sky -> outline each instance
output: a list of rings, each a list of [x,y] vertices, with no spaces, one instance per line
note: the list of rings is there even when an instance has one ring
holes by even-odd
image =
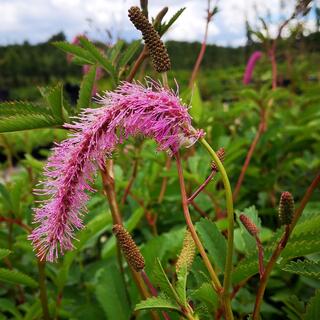
[[[86,32],[90,38],[108,41],[107,30],[111,33],[114,39],[121,38],[127,40],[138,39],[141,35],[134,29],[127,16],[127,11],[130,6],[139,4],[140,0],[0,0],[1,23],[0,28],[0,45],[16,43],[21,43],[26,40],[31,43],[43,42],[62,30],[70,41],[77,35]],[[208,42],[226,46],[236,46],[245,44],[246,39],[245,32],[245,17],[254,26],[258,26],[257,16],[272,17],[270,23],[271,31],[275,31],[279,21],[290,14],[295,4],[295,0],[281,0],[286,3],[285,9],[280,9],[280,0],[218,0],[219,13],[215,17],[210,25]],[[186,7],[185,11],[165,37],[165,40],[202,41],[205,25],[205,12],[207,5],[207,0],[149,0],[149,11],[151,16],[155,16],[164,6],[168,6],[169,10],[165,20],[172,16],[180,7]],[[307,26],[310,30],[314,29],[314,21],[312,13],[306,19]],[[212,0],[213,4],[217,0]],[[315,0],[320,4],[320,0]]]

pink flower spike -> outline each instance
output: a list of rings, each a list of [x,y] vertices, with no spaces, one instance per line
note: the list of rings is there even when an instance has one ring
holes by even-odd
[[[180,147],[193,145],[204,133],[200,130],[195,130],[191,125],[191,118],[186,108],[176,94],[164,88],[159,84],[149,80],[147,87],[134,83],[123,82],[115,92],[107,92],[100,102],[103,107],[96,109],[85,109],[73,124],[66,124],[65,127],[73,130],[69,138],[54,147],[53,153],[49,158],[44,172],[45,180],[42,184],[43,189],[36,192],[45,195],[47,199],[41,207],[35,209],[34,223],[40,223],[29,237],[41,260],[55,261],[60,253],[73,249],[72,241],[76,230],[84,228],[81,217],[86,211],[85,203],[89,200],[86,191],[94,191],[89,184],[93,181],[93,174],[97,171],[98,167],[103,168],[105,157],[110,156],[116,147],[130,136],[141,135],[154,139],[157,143],[159,150],[164,150],[171,154],[177,152]]]
[[[257,62],[262,56],[262,52],[260,51],[255,51],[250,57],[247,64],[244,75],[243,80],[243,84],[247,85],[251,82],[252,76],[254,69],[255,65]]]

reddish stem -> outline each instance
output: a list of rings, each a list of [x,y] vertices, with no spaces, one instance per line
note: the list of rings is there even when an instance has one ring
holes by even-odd
[[[178,151],[175,155],[179,179],[180,189],[182,201],[182,207],[186,222],[193,239],[196,245],[204,263],[210,275],[212,282],[213,287],[220,296],[223,292],[223,288],[217,275],[213,268],[204,248],[198,236],[192,221],[189,210],[184,179],[183,174],[183,170],[180,155]]]
[[[264,257],[264,253],[262,244],[259,237],[256,234],[255,238],[257,246],[258,252],[259,269],[260,279],[261,279],[264,273],[264,260],[263,262]]]
[[[113,174],[113,160],[107,160],[104,169],[100,170],[102,178],[104,192],[108,200],[114,224],[118,224],[122,225],[122,219],[119,207],[117,201],[116,197],[115,184]],[[149,293],[145,287],[143,280],[140,274],[133,269],[133,268],[129,266],[134,280],[142,298],[146,299],[150,296]],[[118,262],[121,273],[124,277],[124,271],[122,265],[122,256],[118,253]],[[152,318],[155,320],[159,319],[158,315],[154,312],[150,311]],[[118,251],[120,253],[120,249],[117,241]]]
[[[121,201],[122,205],[124,205],[132,187],[134,181],[137,175],[138,169],[138,159],[135,159],[134,161],[132,175],[125,190],[124,194]]]
[[[207,13],[206,23],[204,37],[201,47],[200,51],[193,69],[191,77],[189,83],[189,88],[192,88],[196,79],[199,69],[205,53],[206,49],[208,34],[209,24],[213,16],[211,12],[210,11],[210,0],[208,0],[208,4]]]
[[[188,199],[188,202],[192,202],[201,192],[209,183],[213,178],[215,176],[216,172],[215,170],[212,170],[210,174],[207,178],[199,187]]]
[[[308,188],[299,206],[296,210],[291,224],[287,225],[281,239],[275,249],[266,267],[262,277],[260,280],[260,283],[256,297],[256,300],[254,308],[253,317],[254,320],[258,320],[259,318],[260,309],[264,294],[267,284],[269,277],[277,260],[284,248],[285,248],[290,236],[292,233],[304,209],[311,197],[314,191],[320,183],[320,171]]]
[[[12,225],[13,224],[15,224],[26,230],[29,234],[30,233],[32,232],[32,228],[31,228],[27,225],[25,224],[20,220],[12,218],[0,216],[0,222],[6,222]]]
[[[162,182],[161,188],[158,199],[158,203],[161,203],[163,200],[166,190],[168,179],[168,177],[166,176],[164,176]],[[171,166],[171,157],[167,156],[165,167],[165,172],[168,172],[170,170]]]
[[[146,46],[145,45],[142,51],[137,59],[134,64],[134,65],[131,70],[130,73],[127,78],[126,81],[131,82],[136,74],[139,68],[143,62],[148,56],[148,50]]]
[[[235,202],[237,198],[244,179],[245,174],[247,170],[256,147],[259,140],[263,133],[265,132],[266,128],[266,111],[265,109],[261,109],[260,117],[260,121],[257,133],[256,134],[254,140],[253,140],[249,149],[239,177],[234,190],[233,195],[233,201]]]
[[[140,272],[143,279],[146,285],[153,296],[157,297],[158,295],[158,293],[156,289],[153,285],[149,278],[144,270],[143,270]],[[165,320],[170,320],[170,318],[168,314],[164,311],[161,311],[162,314]]]
[[[206,212],[204,212],[193,200],[191,201],[190,202],[190,203],[193,207],[202,217],[207,218],[208,216]]]

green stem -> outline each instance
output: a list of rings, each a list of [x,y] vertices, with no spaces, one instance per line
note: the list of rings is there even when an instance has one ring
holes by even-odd
[[[212,148],[204,138],[200,139],[201,144],[205,147],[208,152],[217,165],[222,178],[226,194],[226,206],[227,210],[228,230],[227,253],[225,268],[223,288],[224,290],[223,296],[223,300],[225,308],[226,315],[226,319],[233,319],[232,309],[231,308],[230,293],[229,291],[231,283],[232,261],[233,254],[234,228],[234,216],[233,203],[232,192],[229,180],[227,174],[223,165],[219,158]]]
[[[218,277],[212,266],[212,265],[198,236],[195,228],[192,222],[188,206],[188,202],[186,192],[182,166],[180,156],[178,151],[175,155],[179,179],[180,187],[182,202],[182,206],[186,222],[187,225],[194,241],[196,246],[209,273],[211,278],[213,287],[218,294],[220,295],[222,291],[222,287]]]
[[[164,88],[169,89],[168,80],[167,72],[163,72],[162,74],[161,72],[162,80]]]

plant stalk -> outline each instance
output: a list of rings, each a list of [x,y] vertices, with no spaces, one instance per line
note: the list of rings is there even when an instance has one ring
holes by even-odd
[[[114,224],[118,224],[122,225],[122,219],[119,207],[117,201],[116,196],[114,179],[113,174],[113,162],[109,158],[106,162],[105,168],[102,170],[100,170],[102,178],[104,192],[108,200]],[[140,274],[134,270],[129,265],[134,280],[142,298],[147,299],[150,295],[145,286],[142,278]],[[157,320],[159,319],[158,315],[154,311],[150,311],[153,320]],[[118,261],[120,269],[122,268],[121,255],[118,255]]]
[[[265,131],[266,129],[266,111],[265,109],[261,109],[260,120],[259,127],[254,139],[251,144],[249,149],[244,163],[242,167],[240,175],[236,184],[236,186],[233,193],[233,201],[235,202],[237,198],[244,179],[245,174],[251,161],[251,159],[256,148],[258,142]]]
[[[233,201],[232,192],[229,180],[227,174],[223,165],[219,158],[212,148],[204,138],[200,138],[200,143],[203,145],[217,165],[222,178],[226,194],[226,205],[227,211],[228,229],[227,252],[225,268],[223,288],[223,300],[225,308],[225,313],[226,319],[233,319],[232,308],[231,310],[230,291],[231,281],[232,265],[234,234],[234,216]]]
[[[260,283],[256,297],[256,300],[254,308],[253,316],[253,320],[258,320],[259,318],[260,310],[268,280],[275,264],[278,258],[285,247],[304,209],[311,197],[314,191],[320,183],[320,171],[308,188],[299,206],[296,210],[291,224],[287,225],[281,239],[278,244],[271,257],[265,269],[263,276],[260,281]]]
[[[183,175],[183,171],[180,156],[178,151],[175,155],[178,172],[180,186],[182,201],[182,205],[185,218],[188,227],[194,241],[197,247],[205,265],[210,275],[214,289],[220,295],[222,291],[222,286],[218,277],[212,266],[210,261],[200,240],[197,234],[190,215],[188,205],[188,201],[186,193],[185,184]]]

